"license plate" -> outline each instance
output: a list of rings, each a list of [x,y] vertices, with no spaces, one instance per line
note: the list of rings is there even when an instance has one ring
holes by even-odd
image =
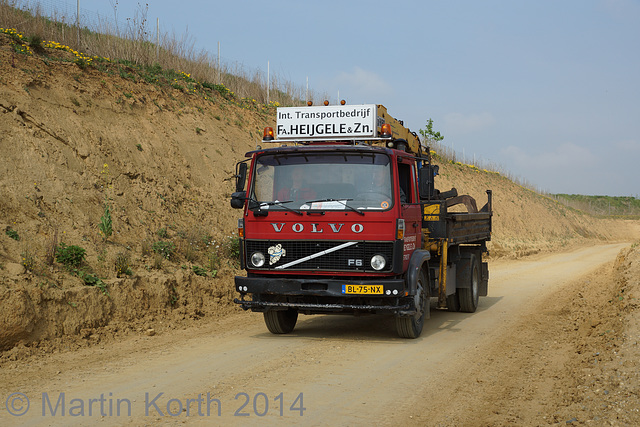
[[[383,285],[342,285],[342,294],[362,294],[383,295]]]

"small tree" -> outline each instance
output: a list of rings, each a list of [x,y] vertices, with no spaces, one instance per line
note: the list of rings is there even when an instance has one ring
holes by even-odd
[[[444,136],[439,132],[434,131],[433,126],[433,119],[429,118],[426,125],[426,129],[420,129],[419,132],[423,137],[427,143],[439,142],[444,139]]]
[[[426,124],[426,129],[420,129],[419,132],[423,138],[423,148],[429,151],[433,149],[439,153],[439,155],[447,157],[443,151],[442,147],[439,143],[445,138],[441,133],[434,130],[433,127],[433,120],[429,118]],[[429,157],[432,155],[428,152]]]

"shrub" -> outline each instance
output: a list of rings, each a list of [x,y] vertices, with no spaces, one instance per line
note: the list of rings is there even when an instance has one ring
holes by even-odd
[[[18,241],[20,240],[19,234],[14,230],[10,227],[7,227],[6,231],[6,235],[15,240]]]
[[[208,274],[206,269],[200,266],[195,265],[193,266],[192,267],[192,271],[197,275],[201,276],[208,277]]]
[[[220,258],[217,252],[216,252],[212,250],[208,252],[207,262],[207,266],[209,270],[209,271],[213,272],[218,270],[220,266]]]
[[[22,263],[23,267],[28,271],[34,272],[36,267],[36,258],[34,254],[29,250],[25,248],[25,251],[21,253]]]
[[[163,262],[164,259],[162,255],[156,254],[155,255],[153,259],[153,268],[157,270],[159,270],[162,268]]]
[[[184,249],[183,248],[184,256],[185,260],[192,262],[196,261],[198,257],[197,249],[199,249],[191,242],[185,242]]]
[[[56,250],[55,256],[58,263],[62,264],[68,268],[77,267],[81,265],[84,260],[86,253],[86,249],[74,245],[68,246],[62,241],[58,246]]]
[[[157,232],[158,237],[159,237],[162,239],[166,239],[168,236],[167,228],[165,227],[158,229]]]
[[[238,260],[240,256],[240,238],[236,236],[228,236],[228,238],[224,241],[223,245],[225,254],[228,258],[234,260]]]
[[[87,286],[94,286],[101,290],[105,296],[109,296],[108,289],[107,291],[107,286],[99,277],[92,273],[84,270],[75,270],[75,274],[82,279]]]
[[[151,255],[152,251],[151,247],[152,245],[148,239],[148,238],[141,242],[141,252],[143,256],[146,256]]]
[[[110,211],[110,208],[109,204],[105,202],[104,208],[104,212],[100,219],[99,230],[100,228],[100,233],[103,237],[104,241],[105,241],[111,236],[113,231],[112,226],[112,219]]]
[[[29,37],[28,36],[26,40],[29,44],[34,52],[39,53],[39,54],[44,53],[43,40],[39,35],[33,35]]]
[[[54,229],[54,232],[50,239],[47,241],[45,249],[45,263],[50,266],[52,266],[55,260],[58,243],[58,233],[57,229]]]
[[[153,244],[151,249],[156,253],[160,255],[164,258],[169,259],[172,257],[175,252],[175,246],[173,242],[167,241],[158,241]]]
[[[129,265],[130,263],[130,257],[128,253],[124,252],[120,252],[116,255],[115,262],[115,269],[119,278],[121,274],[131,275],[132,273]]]

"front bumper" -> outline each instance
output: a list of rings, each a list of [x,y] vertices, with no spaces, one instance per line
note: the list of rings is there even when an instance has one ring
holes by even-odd
[[[276,277],[278,278],[235,276],[235,288],[241,295],[241,299],[235,299],[234,302],[240,304],[243,309],[255,311],[265,311],[269,309],[283,309],[292,308],[304,313],[353,313],[357,312],[392,313],[408,315],[412,312],[410,298],[405,295],[406,290],[405,281],[401,279],[384,279],[378,278],[355,280],[348,280],[315,278],[309,279]],[[251,301],[245,300],[246,294],[254,294]],[[346,292],[361,289],[368,292],[356,293]],[[369,293],[372,288],[382,293],[375,294]]]

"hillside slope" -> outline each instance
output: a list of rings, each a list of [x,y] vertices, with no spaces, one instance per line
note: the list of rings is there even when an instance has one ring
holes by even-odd
[[[543,196],[517,184],[498,174],[481,170],[467,165],[445,163],[441,168],[441,172],[437,184],[443,191],[455,186],[460,194],[471,194],[478,201],[478,207],[482,206],[487,200],[486,190],[491,188],[493,195],[494,224],[492,240],[489,246],[492,257],[506,257],[515,258],[541,252],[545,252],[596,241],[632,241],[640,232],[640,223],[636,220],[605,219],[594,217],[583,212],[566,206],[553,199]]]
[[[9,35],[0,35],[0,209],[0,350],[12,348],[18,343],[46,346],[64,341],[78,345],[107,340],[129,330],[173,328],[187,322],[233,310],[233,276],[237,271],[233,260],[237,212],[229,207],[235,163],[259,141],[262,126],[274,124],[275,110],[218,90],[206,90],[184,74],[164,86],[136,76],[135,66],[107,61],[95,68],[72,52],[58,48],[45,48],[41,54],[18,53]],[[638,233],[637,223],[605,220],[597,220],[517,186],[501,176],[463,166],[443,163],[438,184],[443,190],[455,186],[462,193],[472,194],[483,205],[486,187],[494,190],[495,232],[490,248],[496,256],[518,256],[590,240],[627,240]],[[88,281],[66,271],[53,257],[52,249],[61,242],[86,248],[86,269],[97,288],[83,285]],[[114,234],[104,241],[99,225],[109,202]],[[123,261],[132,274],[121,274]]]

